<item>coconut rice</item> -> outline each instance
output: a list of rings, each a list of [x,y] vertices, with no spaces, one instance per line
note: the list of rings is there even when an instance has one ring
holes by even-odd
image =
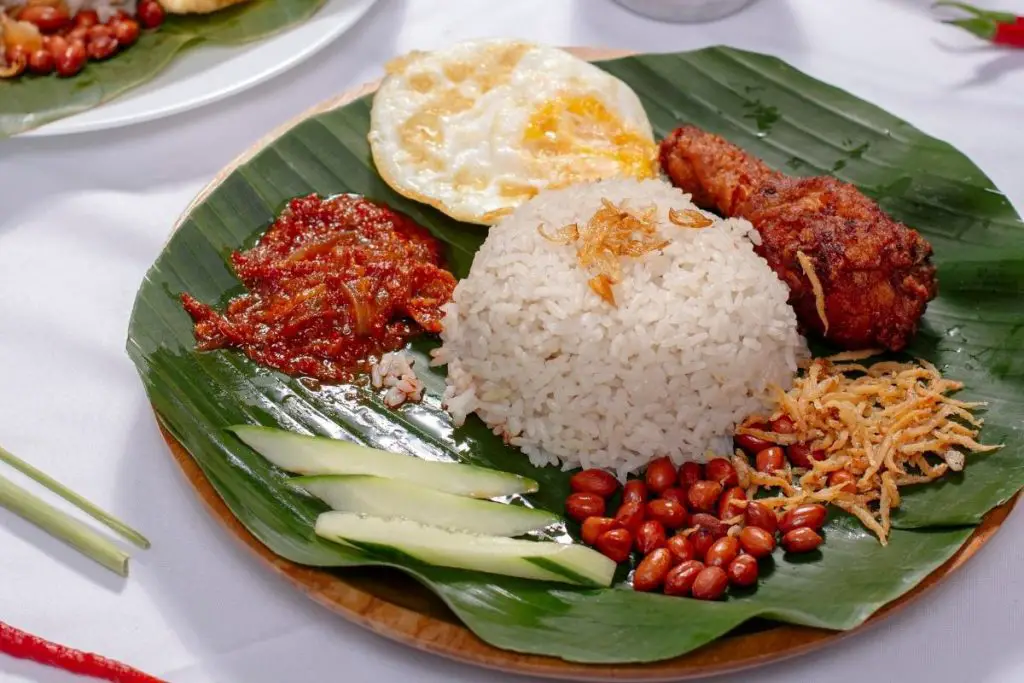
[[[660,180],[610,180],[541,192],[492,229],[444,311],[443,346],[435,352],[434,364],[449,366],[445,406],[459,425],[474,411],[495,432],[525,453],[535,465],[561,464],[564,469],[601,466],[622,476],[640,469],[654,456],[668,455],[675,463],[704,460],[708,451],[729,452],[734,425],[767,406],[769,384],[788,388],[807,347],[797,331],[796,315],[787,304],[788,289],[752,248],[759,237],[748,221],[715,219],[710,228],[686,228],[669,221],[668,210],[696,210],[687,195]],[[602,299],[587,285],[591,275],[579,266],[574,245],[554,243],[544,236],[571,224],[585,225],[601,206],[603,199],[637,212],[656,205],[657,229],[669,246],[636,258],[621,257],[622,281],[614,285],[614,305]]]
[[[426,386],[417,378],[414,368],[415,362],[411,355],[404,351],[397,351],[383,354],[380,360],[372,364],[370,376],[371,386],[377,389],[387,388],[382,401],[389,407],[396,408],[407,401],[416,402],[421,400]]]

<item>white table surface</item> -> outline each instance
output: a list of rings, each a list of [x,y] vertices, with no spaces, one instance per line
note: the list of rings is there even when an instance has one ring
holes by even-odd
[[[218,170],[272,128],[337,92],[377,77],[386,59],[413,48],[428,48],[471,36],[519,36],[550,43],[670,51],[723,43],[779,55],[798,67],[876,103],[957,146],[976,161],[1019,206],[1024,206],[1024,53],[990,49],[933,19],[926,0],[760,0],[739,15],[708,25],[662,25],[635,17],[607,0],[383,0],[358,26],[311,63],[229,101],[173,118],[116,131],[56,139],[0,140],[0,373],[0,442],[144,531],[155,542],[152,550],[135,554],[130,581],[121,581],[14,516],[0,509],[0,620],[60,642],[118,658],[176,683],[431,682],[516,680],[408,649],[362,630],[318,607],[266,570],[208,517],[173,463],[155,428],[142,388],[123,349],[131,304],[139,283],[185,205]],[[968,565],[923,599],[885,623],[816,654],[722,680],[854,682],[915,680],[984,683],[1024,681],[1024,551],[1024,514],[1018,512]],[[0,682],[71,681],[71,677],[0,656]]]

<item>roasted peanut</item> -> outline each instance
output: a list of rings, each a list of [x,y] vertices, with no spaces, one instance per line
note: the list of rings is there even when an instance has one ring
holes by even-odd
[[[825,507],[819,504],[805,504],[792,509],[788,511],[784,514],[779,522],[779,529],[783,534],[787,533],[791,530],[800,527],[808,527],[814,530],[820,529],[824,525],[827,515],[827,511]]]
[[[828,487],[842,486],[841,491],[846,493],[857,494],[857,476],[850,472],[845,470],[841,470],[830,473],[828,480]]]
[[[679,534],[667,539],[665,547],[671,552],[676,563],[682,563],[694,559],[696,555],[692,542],[685,536]]]
[[[761,451],[774,445],[771,442],[751,435],[739,434],[734,437],[734,441],[735,445],[745,451],[748,455],[752,456]],[[763,431],[768,431],[767,425],[761,424],[754,424],[749,427]]]
[[[606,505],[604,499],[595,494],[589,493],[573,493],[568,496],[565,505],[567,515],[574,520],[581,523],[589,517],[599,517],[604,516],[606,509]]]
[[[122,47],[126,47],[134,44],[138,40],[141,30],[137,21],[129,18],[117,20],[111,23],[115,38]]]
[[[738,485],[738,475],[734,467],[730,461],[724,458],[713,458],[706,463],[705,468],[705,476],[707,480],[718,482],[725,489]]]
[[[614,519],[609,517],[597,516],[592,516],[585,519],[582,525],[581,532],[582,540],[587,544],[593,546],[600,535],[614,528],[615,524]]]
[[[90,58],[96,61],[101,61],[110,57],[117,52],[118,46],[117,40],[110,36],[102,36],[89,40],[87,47],[87,51]]]
[[[705,513],[696,513],[691,516],[690,523],[690,527],[696,527],[708,530],[716,540],[727,534],[729,525],[713,515]]]
[[[627,529],[634,534],[644,520],[644,505],[634,502],[629,502],[623,504],[616,513],[614,517],[615,526]]]
[[[774,550],[776,544],[774,535],[762,528],[754,526],[747,526],[742,529],[738,537],[739,542],[742,549],[751,556],[758,559],[771,555]]]
[[[762,504],[755,501],[750,501],[747,505],[745,512],[745,524],[749,527],[758,527],[774,535],[778,528],[778,519],[775,512]]]
[[[805,443],[797,443],[786,447],[786,454],[791,464],[795,467],[803,468],[807,469],[813,467],[813,461],[819,461],[825,459],[825,451],[817,450],[812,451],[809,445]]]
[[[760,472],[767,473],[771,473],[783,468],[785,463],[785,455],[781,448],[773,446],[757,453],[755,460],[756,469]]]
[[[32,52],[28,59],[28,66],[32,73],[40,75],[46,75],[52,73],[55,67],[55,62],[53,54],[45,48]]]
[[[687,521],[688,515],[686,508],[683,504],[672,500],[661,499],[657,499],[648,502],[646,506],[646,518],[659,521],[666,529],[676,529],[684,527]]]
[[[83,27],[75,27],[64,36],[69,43],[80,42],[84,47],[89,38],[89,28]]]
[[[694,598],[704,600],[715,600],[721,597],[725,592],[728,586],[729,580],[725,570],[720,567],[715,566],[711,567],[705,567],[696,577],[691,588],[691,593]]]
[[[678,474],[678,480],[679,486],[685,490],[704,478],[703,469],[699,463],[691,462],[685,462],[680,466]]]
[[[68,10],[61,6],[27,5],[17,15],[18,20],[33,24],[43,33],[53,33],[67,26],[70,22],[70,16]]]
[[[43,49],[50,51],[55,58],[67,49],[68,45],[68,41],[64,36],[56,35],[43,36]]]
[[[113,31],[111,27],[103,24],[97,24],[89,27],[88,32],[87,42],[91,42],[101,38],[113,38]]]
[[[740,545],[737,539],[728,535],[715,541],[708,550],[705,556],[704,563],[709,566],[727,567],[739,553]]]
[[[808,527],[797,527],[785,533],[782,538],[781,543],[786,551],[792,553],[803,553],[815,550],[823,541],[822,537],[813,529]]]
[[[793,434],[796,430],[796,426],[793,420],[788,415],[782,415],[771,422],[771,431],[780,434]]]
[[[662,500],[677,502],[683,506],[685,511],[687,504],[687,499],[686,490],[679,487],[672,487],[662,492],[660,496]]]
[[[634,545],[637,551],[645,555],[649,554],[655,550],[664,546],[666,542],[666,535],[665,530],[661,523],[654,520],[648,520],[640,524],[634,536]]]
[[[633,540],[631,533],[626,529],[620,528],[616,528],[605,532],[598,537],[594,547],[604,555],[617,563],[621,563],[627,560],[631,552]]]
[[[643,558],[635,569],[633,577],[633,587],[635,591],[649,592],[657,589],[664,583],[673,565],[672,558],[670,552],[664,548],[658,548]]]
[[[642,505],[648,500],[648,488],[643,480],[630,480],[625,484],[622,499],[622,503],[636,502]]]
[[[716,540],[716,538],[710,530],[703,528],[699,528],[688,537],[692,545],[695,556],[702,560]]]
[[[723,490],[722,486],[717,482],[702,480],[695,483],[688,489],[687,496],[688,502],[692,510],[708,513],[714,510],[717,502]]]
[[[87,59],[87,54],[83,43],[75,41],[73,42],[68,42],[67,46],[62,52],[54,54],[55,60],[55,68],[59,77],[70,77],[80,73],[85,66]]]
[[[162,24],[166,16],[165,11],[158,0],[141,0],[138,5],[137,10],[138,19],[143,26],[148,29],[156,28]]]
[[[750,555],[739,555],[728,565],[727,572],[729,582],[735,586],[746,587],[756,584],[758,578],[759,568],[756,559]]]
[[[738,501],[747,501],[746,492],[737,485],[725,491],[719,499],[718,504],[718,515],[721,520],[727,520],[744,514],[745,506]]]
[[[618,488],[618,482],[614,476],[608,472],[600,469],[593,468],[581,471],[573,475],[570,479],[570,487],[573,492],[592,493],[606,498],[612,495]]]
[[[749,455],[755,455],[759,452],[773,446],[773,443],[763,439],[753,436],[744,434],[742,435],[737,435],[734,440],[736,445]]]
[[[664,591],[665,595],[680,596],[688,595],[691,591],[693,584],[697,577],[706,567],[701,562],[694,560],[688,560],[670,570],[665,579],[664,586]]]
[[[676,481],[676,468],[668,457],[662,457],[654,459],[648,464],[645,475],[645,481],[649,490],[655,494],[659,494],[663,491],[673,486]]]
[[[74,27],[81,27],[89,28],[100,23],[98,13],[94,10],[82,9],[74,16],[73,23]]]

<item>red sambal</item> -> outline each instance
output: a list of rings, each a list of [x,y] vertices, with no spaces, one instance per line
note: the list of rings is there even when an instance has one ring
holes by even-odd
[[[293,375],[303,375],[326,381],[350,380],[354,370],[364,369],[370,356],[400,348],[410,336],[420,331],[441,332],[442,306],[449,301],[457,281],[443,267],[439,244],[426,230],[401,213],[353,194],[324,199],[314,195],[292,200],[282,214],[251,250],[231,254],[233,269],[249,291],[230,300],[223,316],[186,293],[182,295],[183,305],[194,321],[199,350],[238,348],[256,361]]]

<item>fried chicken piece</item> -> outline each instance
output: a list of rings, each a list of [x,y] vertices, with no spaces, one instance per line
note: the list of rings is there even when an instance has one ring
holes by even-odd
[[[661,144],[659,161],[674,184],[692,195],[695,204],[728,216],[748,219],[762,236],[762,244],[755,249],[790,288],[790,303],[794,308],[803,331],[811,330],[847,349],[883,348],[895,351],[902,349],[912,340],[927,303],[938,293],[931,247],[917,232],[892,219],[855,187],[831,177],[796,178],[775,172],[758,159],[720,137],[686,125],[674,131]],[[812,280],[816,275],[824,294],[824,321],[818,310]],[[803,266],[810,266],[810,277]]]

